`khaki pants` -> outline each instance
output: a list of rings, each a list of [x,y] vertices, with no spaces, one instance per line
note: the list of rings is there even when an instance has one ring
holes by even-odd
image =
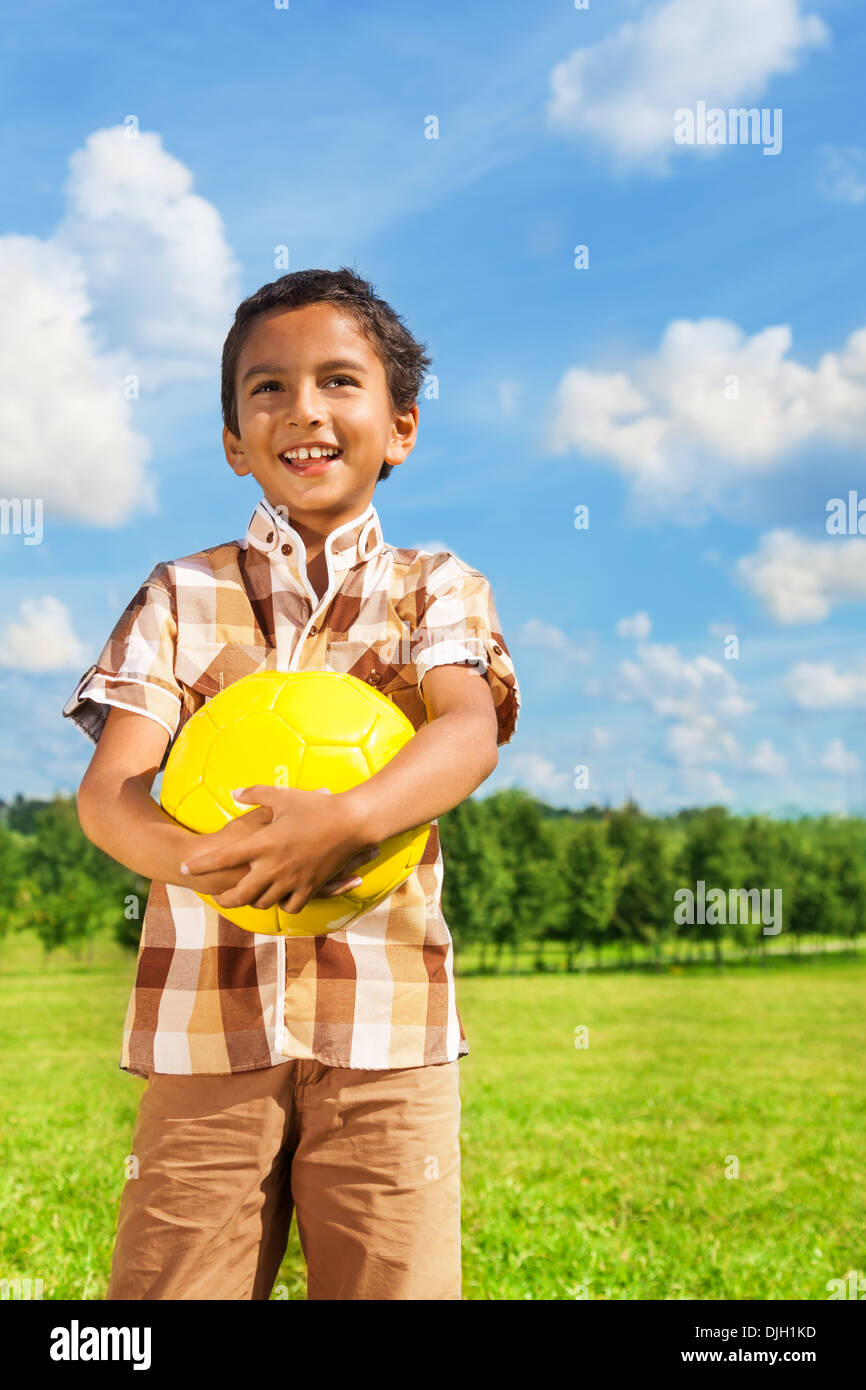
[[[132,1141],[139,1175],[127,1179],[120,1205],[108,1300],[268,1300],[284,1255],[294,1209],[307,1269],[308,1300],[456,1300],[461,1298],[460,1221],[459,1062],[385,1071],[333,1068],[314,1060],[296,1059],[273,1067],[230,1075],[151,1075],[142,1095]]]

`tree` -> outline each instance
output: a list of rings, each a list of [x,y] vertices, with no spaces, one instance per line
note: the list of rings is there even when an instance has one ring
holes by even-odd
[[[668,840],[660,823],[626,808],[612,814],[608,824],[608,835],[613,848],[619,852],[621,860],[618,888],[612,922],[613,931],[628,949],[630,959],[632,942],[652,945],[657,963],[660,959],[664,939],[672,934],[674,899]]]
[[[727,909],[730,889],[743,887],[749,868],[739,832],[739,822],[731,817],[724,806],[714,806],[690,817],[677,862],[677,870],[682,886],[697,894],[697,884],[703,881],[707,895],[713,889],[723,889]],[[721,964],[722,957],[721,946],[727,932],[727,911],[710,912],[709,903],[706,915],[724,919],[694,924],[698,934],[712,939],[715,962]]]
[[[7,805],[5,812],[5,821],[10,829],[26,835],[34,833],[37,812],[51,804],[49,802],[26,798],[19,792],[15,796],[12,802]]]
[[[557,920],[561,888],[558,879],[555,833],[539,802],[521,789],[509,789],[488,798],[491,829],[495,833],[512,881],[512,896],[508,914],[503,916],[493,936],[497,946],[497,965],[504,945],[509,944],[512,954],[512,967],[516,970],[520,945],[534,940],[536,947],[536,966],[539,962],[543,940]]]
[[[444,914],[452,933],[456,951],[471,943],[479,943],[481,950],[480,970],[484,974],[487,969],[487,952],[510,915],[514,891],[513,876],[497,834],[489,798],[480,800],[470,797],[439,819],[440,842],[442,846],[444,869],[442,902]]]
[[[566,908],[563,919],[567,942],[567,969],[571,972],[576,949],[583,968],[584,953],[587,946],[594,947],[598,964],[601,959],[601,949],[614,915],[620,883],[620,854],[610,846],[605,823],[583,822],[574,825],[561,848],[561,870],[566,899]]]
[[[866,866],[864,862],[863,823],[822,816],[814,825],[808,844],[808,867],[812,881],[811,889],[812,901],[807,928],[826,937],[841,936],[856,939],[863,929],[866,916]]]
[[[22,838],[4,824],[0,824],[0,883],[2,890],[0,897],[0,945],[12,929],[19,925],[21,913],[21,898],[24,879],[24,848]]]
[[[58,796],[35,812],[34,833],[26,839],[27,923],[35,929],[47,954],[61,945],[68,945],[76,954],[102,930],[123,920],[123,907],[126,896],[146,888],[147,881],[126,869],[94,846],[81,831],[74,799]],[[129,924],[123,921],[124,930],[128,931]]]
[[[834,884],[828,880],[827,868],[816,845],[803,845],[799,852],[793,893],[785,901],[785,927],[795,953],[800,939],[823,934],[836,935],[842,928],[843,907]]]

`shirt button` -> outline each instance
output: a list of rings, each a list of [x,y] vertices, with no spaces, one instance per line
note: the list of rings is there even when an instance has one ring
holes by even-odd
[[[375,671],[372,671],[367,678],[369,683],[376,685],[380,683],[381,678],[379,673]]]
[[[266,537],[266,542],[271,543],[274,538],[274,531],[269,531]]]
[[[281,551],[283,555],[287,555],[291,553],[292,547],[290,543],[284,543],[281,547]]]
[[[310,627],[309,631],[309,635],[314,635],[318,632],[318,628],[315,624]]]
[[[493,649],[494,653],[498,655],[502,655],[502,650],[500,646],[496,644],[493,644]]]

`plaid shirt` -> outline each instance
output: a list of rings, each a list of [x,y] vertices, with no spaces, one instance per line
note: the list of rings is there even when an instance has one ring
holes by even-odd
[[[307,579],[304,542],[287,520],[263,498],[254,509],[246,536],[155,567],[121,615],[95,664],[84,673],[62,711],[96,744],[111,705],[134,710],[160,723],[171,737],[160,770],[184,722],[225,685],[257,670],[327,670],[352,673],[390,697],[417,729],[427,721],[419,683],[436,664],[469,663],[483,672],[493,694],[501,745],[513,738],[521,697],[486,577],[453,554],[387,546],[372,501],[362,514],[332,531],[325,541],[329,585],[320,601]],[[136,976],[124,1027],[120,1067],[134,1075],[235,1073],[304,1058],[343,1068],[394,1069],[449,1062],[469,1052],[455,997],[452,940],[441,909],[442,859],[437,822],[433,821],[424,856],[409,878],[381,903],[348,927],[317,937],[289,938],[250,933],[234,925],[187,887],[153,881],[143,921]]]

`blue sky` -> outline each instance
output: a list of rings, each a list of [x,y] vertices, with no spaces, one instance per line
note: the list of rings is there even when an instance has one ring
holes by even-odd
[[[422,400],[420,438],[408,463],[377,488],[374,501],[391,544],[445,546],[488,575],[524,697],[519,727],[484,792],[520,784],[555,805],[619,804],[627,793],[658,813],[708,803],[781,813],[866,810],[866,664],[860,639],[866,590],[866,536],[827,534],[827,500],[865,489],[866,305],[863,276],[866,146],[860,97],[866,30],[855,0],[659,0],[653,3],[406,5],[291,0],[290,8],[218,0],[205,6],[13,5],[4,22],[0,273],[3,289],[0,497],[44,499],[43,539],[30,545],[11,520],[0,538],[2,564],[0,798],[75,790],[91,747],[59,710],[152,565],[243,534],[259,492],[229,471],[220,442],[219,355],[237,301],[277,275],[275,247],[288,247],[289,267],[356,265],[429,347],[439,398]],[[677,145],[673,114],[699,104],[782,112],[780,152],[752,143]],[[122,393],[130,372],[140,380],[137,400]],[[588,528],[574,528],[576,506],[588,507]]]

